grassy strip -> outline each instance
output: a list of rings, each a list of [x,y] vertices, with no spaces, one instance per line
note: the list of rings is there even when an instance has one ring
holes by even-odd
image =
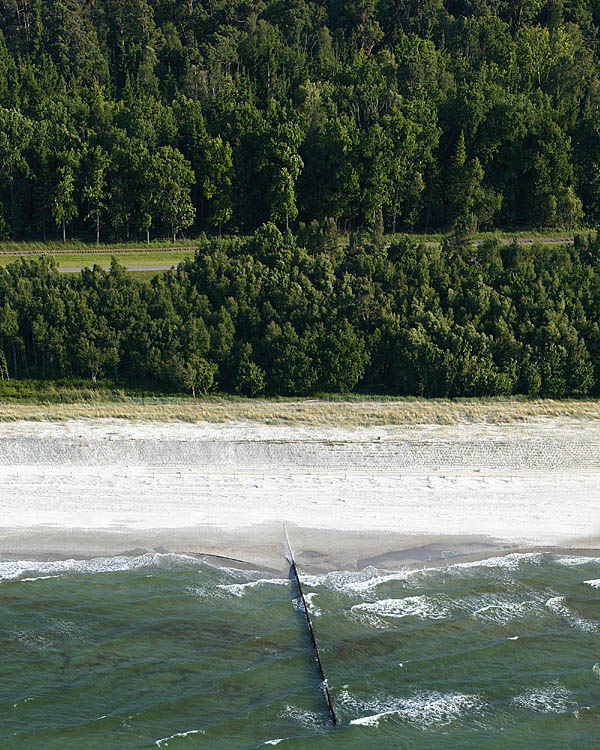
[[[193,256],[198,246],[198,240],[186,240],[181,243],[182,247],[175,249],[166,241],[152,243],[149,250],[141,249],[136,243],[109,245],[100,248],[80,242],[68,242],[66,246],[61,243],[42,243],[8,242],[0,243],[0,267],[4,267],[18,260],[18,257],[34,257],[39,254],[51,255],[59,269],[92,267],[96,265],[108,267],[114,257],[124,266],[176,266],[185,259]],[[473,239],[505,238],[550,239],[563,238],[568,242],[572,241],[571,236],[565,237],[565,230],[532,231],[513,232],[488,232],[475,234]],[[411,238],[421,242],[442,242],[443,234],[413,234]],[[132,272],[139,278],[148,281],[163,270],[137,270]],[[393,242],[404,235],[386,235],[386,242]],[[580,232],[588,233],[590,229],[581,229]],[[20,254],[2,254],[7,252]],[[190,246],[187,250],[183,246]]]
[[[196,248],[202,242],[206,242],[205,238],[194,238],[192,239],[183,239],[173,243],[172,239],[152,241],[149,246],[142,242],[116,243],[102,243],[98,246],[94,243],[88,243],[76,240],[70,240],[65,243],[59,242],[25,241],[0,241],[0,253],[35,254],[42,254],[101,253],[111,252],[119,250],[125,252],[129,251],[138,252],[144,249],[166,252],[172,249],[179,249]]]
[[[194,248],[188,251],[152,252],[136,252],[101,254],[97,253],[91,254],[53,254],[52,257],[59,268],[80,267],[109,266],[113,256],[124,266],[137,265],[171,265],[176,266],[184,259],[193,256]],[[0,255],[0,266],[6,266],[17,261],[19,256],[9,255]]]
[[[139,241],[94,244],[77,240],[68,240],[65,244],[61,241],[0,241],[0,255],[4,253],[69,255],[74,254],[112,254],[118,251],[122,252],[143,253],[155,251],[168,252],[194,249],[208,240],[205,236],[194,238],[185,238],[173,243],[172,239],[167,238],[154,240],[148,245]],[[575,234],[587,234],[594,229],[587,227],[578,228],[522,229],[517,230],[505,229],[497,229],[485,232],[478,232],[473,235],[473,239],[508,238],[533,238],[538,239],[564,237],[571,237]],[[389,234],[385,236],[388,242],[403,236],[409,236],[418,241],[440,241],[447,235],[444,233],[405,233]]]
[[[247,421],[285,425],[324,425],[349,427],[388,425],[483,423],[507,423],[547,417],[563,417],[600,420],[600,400],[587,401],[514,398],[510,399],[488,399],[432,400],[356,395],[298,399],[247,399],[230,396],[210,396],[199,399],[163,393],[147,388],[120,388],[112,384],[100,386],[81,380],[70,384],[35,381],[0,381],[0,421],[30,420],[39,421],[60,421],[85,418],[123,418],[141,421],[225,422],[232,421]]]

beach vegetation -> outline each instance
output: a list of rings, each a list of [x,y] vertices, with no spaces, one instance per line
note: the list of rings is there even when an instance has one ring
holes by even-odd
[[[0,381],[0,420],[63,421],[96,418],[153,421],[212,422],[243,421],[285,425],[319,425],[361,427],[393,425],[404,426],[431,424],[493,424],[518,423],[533,419],[552,419],[557,430],[563,422],[568,430],[572,420],[600,420],[600,400],[558,400],[511,397],[456,399],[424,399],[356,394],[289,399],[279,397],[253,398],[213,394],[196,398],[158,392],[149,385],[124,387],[114,383],[85,381]]]

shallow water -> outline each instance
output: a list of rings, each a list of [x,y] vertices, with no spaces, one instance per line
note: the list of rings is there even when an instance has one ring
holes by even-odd
[[[340,726],[332,729],[298,602],[288,579],[265,579],[262,573],[213,567],[185,555],[148,555],[81,562],[35,563],[0,562],[0,749],[209,748],[224,749],[278,746],[281,750],[356,748],[440,750],[555,749],[598,750],[600,732],[600,560],[531,553],[421,571],[389,572],[372,569],[303,578]]]

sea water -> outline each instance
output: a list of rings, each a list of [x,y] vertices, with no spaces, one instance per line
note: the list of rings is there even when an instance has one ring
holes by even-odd
[[[177,750],[277,747],[283,750],[325,749],[514,750],[597,750],[600,746],[600,559],[540,554],[511,555],[474,563],[393,572],[373,569],[304,576],[303,580],[339,725],[332,727],[297,593],[289,580],[256,571],[219,567],[186,556],[150,554],[134,557],[40,563],[0,561],[0,750],[95,750],[150,748]]]

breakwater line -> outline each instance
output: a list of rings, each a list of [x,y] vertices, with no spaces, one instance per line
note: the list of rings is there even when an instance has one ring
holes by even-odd
[[[285,524],[283,525],[284,533],[286,542],[287,554],[287,558],[297,586],[305,617],[308,631],[312,643],[315,659],[320,673],[323,691],[333,725],[338,725],[338,719],[329,689],[327,680],[316,639],[307,601],[304,594],[303,589]]]

